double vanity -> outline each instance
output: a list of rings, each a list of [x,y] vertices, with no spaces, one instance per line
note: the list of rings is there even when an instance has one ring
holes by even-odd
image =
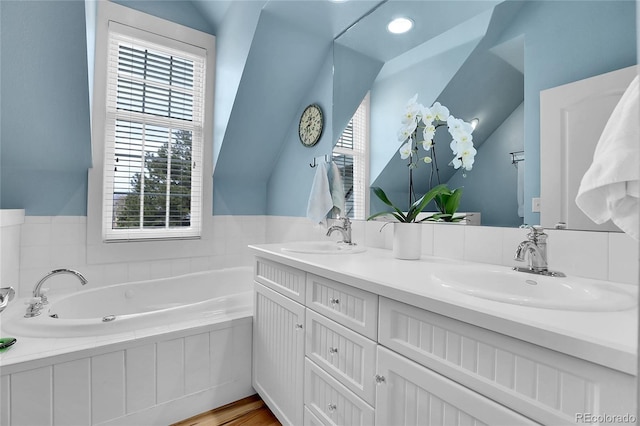
[[[253,335],[253,386],[283,424],[327,425],[466,424],[507,425],[595,423],[622,424],[635,414],[636,395],[637,289],[632,286],[571,277],[551,277],[514,271],[507,267],[423,256],[419,261],[394,260],[390,250],[347,247],[331,242],[301,242],[250,246],[254,254],[255,301]]]

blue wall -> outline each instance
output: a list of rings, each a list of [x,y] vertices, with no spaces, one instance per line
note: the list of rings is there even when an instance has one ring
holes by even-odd
[[[467,178],[463,177],[463,173],[460,169],[448,182],[450,188],[463,187],[463,195],[459,211],[464,212],[482,212],[481,224],[489,226],[500,226],[517,227],[523,223],[523,219],[518,216],[517,193],[517,170],[512,163],[508,153],[523,150],[524,120],[524,107],[522,103],[485,142],[479,147],[472,171],[467,173]],[[524,167],[526,163],[519,163],[519,167]]]
[[[2,154],[0,168],[2,190],[0,208],[25,208],[28,215],[86,215],[87,171],[91,164],[89,102],[84,1],[71,1],[37,1],[29,2],[1,1],[0,49],[2,53],[0,110],[2,117],[0,136]]]

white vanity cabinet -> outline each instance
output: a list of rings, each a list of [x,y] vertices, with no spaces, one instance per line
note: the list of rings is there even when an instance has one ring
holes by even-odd
[[[303,305],[282,294],[297,295],[304,301],[305,273],[296,269],[257,259],[255,271],[255,288],[253,334],[253,363],[252,382],[253,386],[277,417],[285,424],[300,425],[303,421],[304,330],[305,320],[305,309]]]
[[[632,414],[635,406],[635,377],[600,365],[404,303],[271,260],[256,257],[256,299],[254,322],[253,386],[284,425],[414,425],[497,425],[578,424],[581,416]]]

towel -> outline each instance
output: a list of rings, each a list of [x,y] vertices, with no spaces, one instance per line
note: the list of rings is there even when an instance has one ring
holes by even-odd
[[[326,225],[326,220],[327,216],[333,207],[333,202],[330,190],[326,166],[324,162],[322,162],[317,165],[316,173],[313,181],[307,209],[307,216],[315,225],[319,224]]]
[[[517,195],[518,215],[520,218],[524,218],[524,168],[525,170],[524,160],[523,160],[516,163],[517,173]]]
[[[330,192],[331,193],[333,208],[332,210],[336,217],[348,215],[345,211],[345,196],[343,183],[340,171],[336,163],[332,161],[330,167],[330,171],[328,176]]]
[[[600,224],[610,220],[626,233],[639,241],[639,214],[640,146],[640,132],[639,81],[637,75],[621,98],[608,121],[595,149],[593,162],[583,177],[576,198],[576,203],[580,209],[596,223]]]

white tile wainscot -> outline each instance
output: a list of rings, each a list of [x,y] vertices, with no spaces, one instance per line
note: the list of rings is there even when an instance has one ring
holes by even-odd
[[[579,422],[579,415],[634,416],[636,407],[636,370],[637,308],[616,312],[598,312],[565,311],[519,306],[482,299],[452,291],[435,284],[429,277],[432,270],[472,263],[463,260],[423,257],[417,261],[394,260],[390,250],[369,247],[365,253],[346,255],[325,255],[283,252],[281,244],[250,246],[256,258],[256,271],[269,271],[270,278],[256,274],[257,288],[267,286],[288,309],[281,313],[289,322],[285,329],[302,349],[301,336],[306,335],[305,355],[300,348],[288,362],[298,366],[286,372],[304,393],[293,392],[286,407],[276,406],[274,410],[284,424],[295,424],[302,415],[306,424],[371,424],[374,417],[376,424],[505,424],[563,424]],[[275,355],[260,351],[261,358],[273,360],[254,371],[254,380],[283,361]],[[279,395],[279,388],[262,379],[261,387],[256,389],[269,404],[271,393]],[[255,317],[254,342],[279,330],[262,329],[263,337],[255,335],[262,319]],[[638,286],[619,284],[632,293]],[[292,282],[297,290],[291,294]],[[304,276],[308,286],[302,286]]]
[[[140,337],[116,343],[96,345],[95,339],[69,339],[21,339],[17,344],[27,346],[35,340],[67,340],[70,346],[67,353],[62,347],[56,355],[39,354],[35,360],[20,362],[9,362],[7,357],[13,348],[0,358],[0,425],[96,425],[169,424],[251,395],[251,346],[252,318],[247,317],[223,323],[196,327],[190,329]]]

